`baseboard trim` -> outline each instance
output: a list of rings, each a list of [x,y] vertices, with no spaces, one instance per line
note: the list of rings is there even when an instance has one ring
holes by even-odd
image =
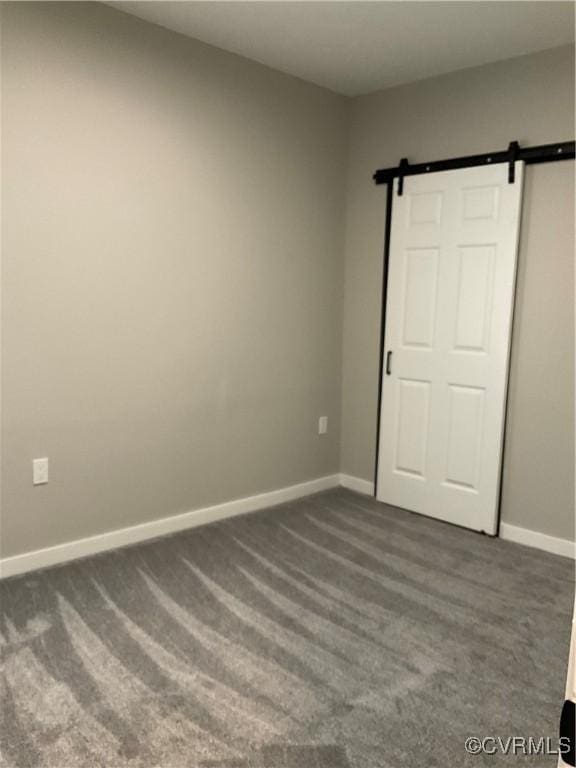
[[[539,532],[515,526],[501,521],[499,534],[502,539],[521,544],[573,559],[575,558],[575,543],[567,539],[555,537]]]
[[[576,558],[576,545],[569,540],[551,536],[546,534],[515,526],[501,521],[499,534],[500,538],[566,557],[571,558]],[[365,495],[374,496],[374,483],[342,472],[339,477],[341,486]]]
[[[362,494],[373,496],[374,494],[374,483],[357,477],[341,473],[339,477],[340,479],[340,485],[344,487]]]
[[[365,495],[374,495],[374,483],[342,473],[326,476],[280,489],[211,506],[124,528],[5,558],[0,560],[0,579],[61,564],[81,558],[149,540],[227,518],[248,513],[294,500],[315,493],[341,486]],[[500,526],[500,538],[571,558],[575,558],[575,544],[571,541],[522,528],[502,522]]]
[[[48,567],[65,563],[77,559],[145,541],[230,517],[255,511],[287,502],[315,493],[340,486],[340,475],[333,474],[280,489],[211,506],[112,531],[9,557],[0,560],[0,578],[5,578]]]

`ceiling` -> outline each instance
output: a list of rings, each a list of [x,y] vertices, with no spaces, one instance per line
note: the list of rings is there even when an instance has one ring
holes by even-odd
[[[157,2],[148,0],[144,2],[115,2],[110,5],[149,21],[349,96],[353,96],[457,70],[574,42],[574,2],[507,1],[393,2],[330,2],[268,0],[264,2],[227,1]]]

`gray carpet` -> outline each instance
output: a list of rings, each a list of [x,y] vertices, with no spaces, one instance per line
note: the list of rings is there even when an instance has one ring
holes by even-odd
[[[283,506],[4,582],[1,587],[3,672],[0,733],[5,766],[67,768],[99,766],[234,768],[451,768],[486,765],[556,765],[554,757],[467,756],[463,748],[466,736],[555,736],[564,689],[573,593],[573,565],[569,560],[482,536],[377,503],[340,488]]]

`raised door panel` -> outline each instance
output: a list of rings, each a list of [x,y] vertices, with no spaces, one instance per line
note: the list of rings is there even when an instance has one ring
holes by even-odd
[[[454,350],[467,352],[486,353],[488,349],[494,281],[494,269],[497,245],[493,244],[486,245],[468,245],[459,247],[458,260],[458,271],[456,307],[456,316],[454,322]]]
[[[438,249],[432,249],[419,248],[409,249],[405,252],[404,265],[403,317],[401,342],[404,347],[429,348],[433,345],[436,309],[438,274]]]
[[[425,381],[405,379],[398,380],[397,414],[394,471],[422,479],[426,478],[426,457],[428,444],[429,418],[430,383]]]
[[[449,387],[449,400],[446,461],[444,483],[469,492],[477,493],[481,474],[480,458],[484,416],[484,407],[485,389],[478,387],[463,386],[452,384]]]

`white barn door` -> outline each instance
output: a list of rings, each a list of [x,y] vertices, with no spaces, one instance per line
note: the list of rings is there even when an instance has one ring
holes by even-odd
[[[490,534],[497,533],[497,515],[522,188],[523,163],[516,162],[515,183],[508,183],[508,163],[405,177],[403,195],[397,195],[398,183],[395,179],[390,243],[377,482],[378,500]]]

